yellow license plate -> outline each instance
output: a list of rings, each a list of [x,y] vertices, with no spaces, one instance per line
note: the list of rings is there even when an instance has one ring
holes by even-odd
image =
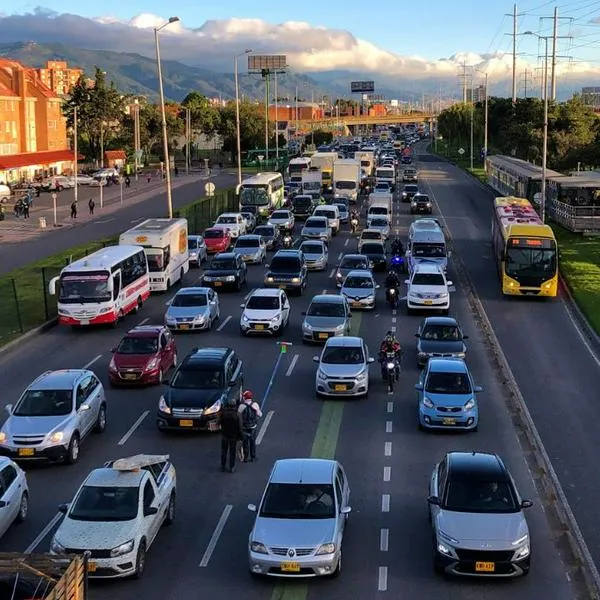
[[[362,306],[361,302],[352,302],[352,306],[355,307],[360,307]]]
[[[34,456],[35,452],[35,448],[20,448],[18,451],[18,456],[21,456],[25,457],[30,456]]]
[[[319,333],[318,336],[319,339],[326,339],[328,338],[328,334],[326,333]]]
[[[95,562],[88,562],[87,565],[87,570],[89,573],[93,573],[97,570],[97,566]]]
[[[344,385],[335,385],[334,387],[334,391],[346,391],[346,386]]]
[[[443,418],[443,421],[442,421],[444,425],[455,425],[456,423],[456,419],[452,418]]]
[[[280,566],[282,572],[300,572],[300,567],[299,563],[295,562],[283,562]]]
[[[281,284],[280,286],[279,284],[279,288],[284,290],[286,289],[286,285],[285,284]]]
[[[425,300],[424,303],[426,305],[432,305],[433,303],[433,301],[431,300]]]
[[[133,380],[137,379],[137,375],[135,374],[125,374],[123,377],[124,379],[129,380]]]
[[[265,328],[265,326],[261,324],[257,324],[253,327],[257,330],[264,330]]]
[[[180,420],[178,424],[182,427],[193,427],[194,423],[193,420]]]
[[[495,570],[495,563],[493,562],[476,562],[475,564],[475,568],[476,572],[494,572]]]
[[[214,286],[217,287],[222,285],[222,282],[218,281],[216,281],[215,283],[214,281]]]
[[[187,330],[191,327],[187,324],[181,324],[180,326],[179,324],[179,329],[186,330]]]

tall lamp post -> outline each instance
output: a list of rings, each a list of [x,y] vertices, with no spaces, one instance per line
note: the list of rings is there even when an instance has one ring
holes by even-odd
[[[242,181],[241,158],[241,142],[240,119],[240,103],[239,94],[238,71],[238,58],[248,54],[252,53],[252,49],[247,49],[244,51],[234,56],[234,78],[236,102],[236,132],[237,154],[238,185],[241,185]]]
[[[172,16],[162,25],[154,29],[156,55],[160,97],[161,109],[162,128],[164,157],[166,172],[167,204],[168,214],[168,218],[173,218],[173,210],[171,180],[169,152],[168,145],[168,137],[166,115],[161,63],[159,41],[158,33],[167,26],[180,20],[178,16]]]
[[[489,131],[488,122],[488,101],[489,97],[488,90],[488,73],[480,70],[479,68],[474,70],[484,75],[484,91],[485,95],[484,102],[484,146],[483,150],[484,170],[487,170],[487,160],[488,146],[488,129]]]

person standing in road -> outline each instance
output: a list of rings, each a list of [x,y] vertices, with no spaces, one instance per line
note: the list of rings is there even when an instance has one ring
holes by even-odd
[[[241,417],[243,434],[243,450],[244,462],[252,462],[256,461],[256,432],[258,421],[262,416],[262,412],[258,403],[254,401],[252,392],[248,390],[243,393],[242,397],[243,401],[238,408],[238,412]]]
[[[222,435],[221,444],[221,469],[224,473],[227,469],[227,459],[229,454],[229,472],[233,473],[235,469],[236,456],[238,444],[243,440],[243,432],[241,415],[238,411],[236,400],[232,397],[224,408],[222,408],[220,417],[221,431]]]
[[[73,201],[71,205],[71,219],[76,219],[77,217],[77,202],[75,201]]]
[[[26,219],[30,218],[30,214],[29,213],[30,209],[30,205],[28,199],[26,198],[24,199],[23,200],[23,218]]]
[[[94,214],[95,203],[93,198],[90,198],[88,204],[89,208],[89,212],[90,216],[93,216]]]

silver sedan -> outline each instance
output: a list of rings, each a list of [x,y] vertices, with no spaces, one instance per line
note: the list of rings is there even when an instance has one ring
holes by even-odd
[[[317,270],[321,271],[326,270],[328,262],[328,248],[326,243],[322,241],[316,241],[308,240],[302,242],[299,249],[304,253],[307,267],[310,270]]]
[[[250,234],[251,235],[244,235],[239,237],[232,251],[243,259],[247,263],[258,264],[262,264],[266,256],[266,244],[262,236]]]
[[[190,287],[181,289],[173,298],[165,314],[165,322],[168,328],[175,331],[200,330],[210,330],[213,324],[220,316],[219,298],[215,291],[206,287]]]

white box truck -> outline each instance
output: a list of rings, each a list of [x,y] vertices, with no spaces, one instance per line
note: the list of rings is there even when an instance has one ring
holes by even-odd
[[[369,207],[377,205],[380,206],[387,206],[390,212],[392,211],[393,203],[393,194],[387,193],[376,192],[369,194],[368,200],[368,205]]]
[[[374,151],[368,150],[362,150],[354,153],[354,159],[360,161],[361,169],[365,172],[367,177],[372,177],[375,167],[375,155]]]
[[[335,161],[338,160],[338,156],[337,152],[317,152],[311,156],[311,166],[320,169],[322,180],[322,191],[325,193],[331,193],[333,190],[333,169]]]
[[[174,284],[182,279],[189,270],[188,235],[188,224],[187,219],[152,218],[144,221],[121,234],[119,238],[119,245],[134,245],[143,247],[146,255],[150,274],[150,292],[166,291]]]
[[[322,175],[320,170],[312,166],[310,170],[302,173],[302,180],[301,182],[302,194],[316,195],[317,194],[320,196],[322,189]]]
[[[360,161],[352,159],[339,159],[335,161],[333,168],[333,189],[335,197],[347,198],[349,202],[357,203],[359,187],[361,180],[361,170]]]

